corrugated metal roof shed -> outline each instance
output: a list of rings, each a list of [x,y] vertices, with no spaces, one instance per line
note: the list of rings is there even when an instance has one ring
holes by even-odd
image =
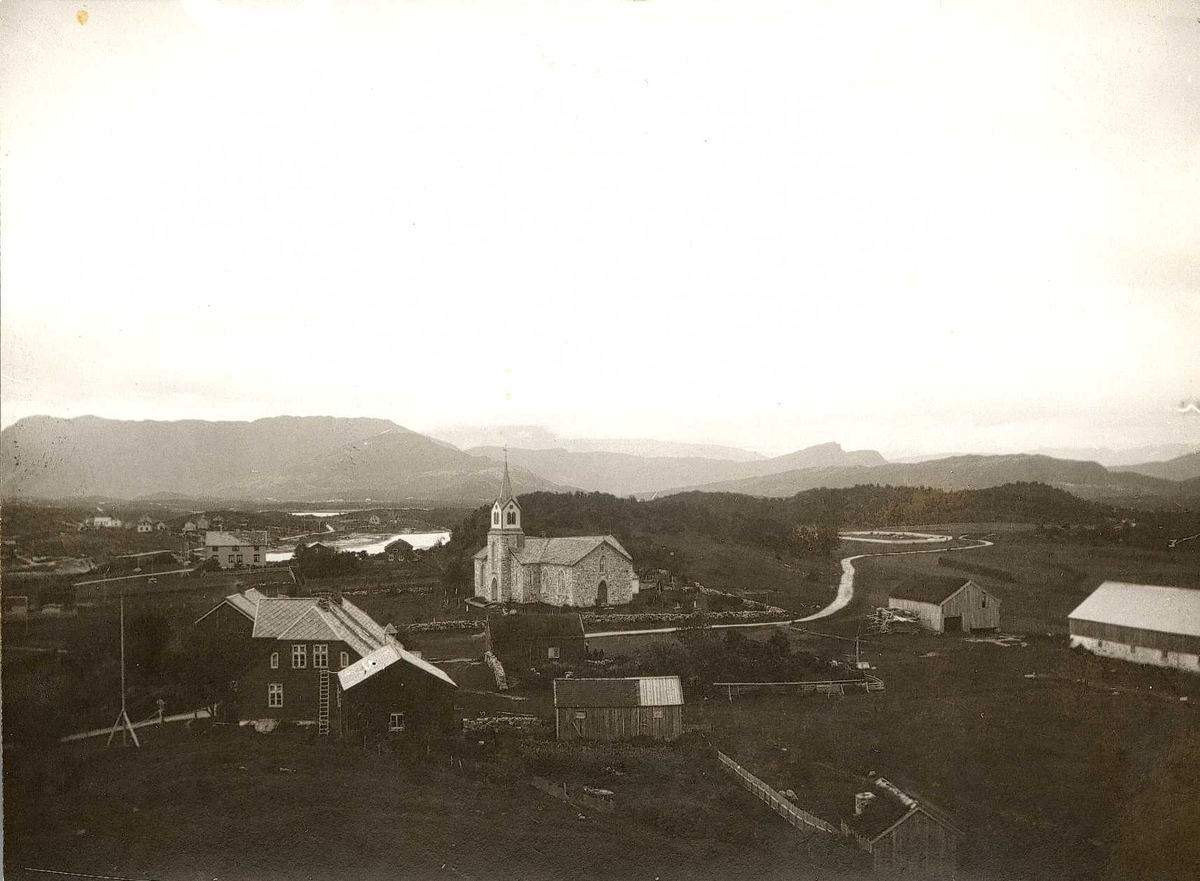
[[[606,678],[588,679],[555,679],[554,684],[555,707],[593,707],[681,706],[683,702],[681,683],[678,676],[658,677]]]
[[[1189,636],[1200,636],[1200,590],[1185,588],[1105,581],[1067,617],[1072,619]]]
[[[396,643],[390,643],[371,652],[337,673],[342,690],[348,690],[398,662],[404,662],[455,687],[456,683],[442,670],[409,652]]]

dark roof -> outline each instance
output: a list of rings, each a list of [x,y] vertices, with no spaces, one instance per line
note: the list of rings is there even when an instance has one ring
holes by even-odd
[[[535,614],[489,615],[487,624],[493,644],[516,639],[551,637],[574,637],[582,639],[585,633],[580,615],[575,613],[567,614]]]
[[[939,604],[944,601],[970,581],[968,577],[935,575],[917,575],[907,578],[891,591],[889,596],[893,598],[911,600],[928,603]]]
[[[413,546],[402,538],[397,538],[385,546],[384,551],[393,553],[399,550],[411,551],[413,550]]]
[[[556,679],[553,686],[555,706],[564,708],[666,706],[678,706],[683,704],[681,685],[678,676],[660,677],[607,678],[587,679]]]

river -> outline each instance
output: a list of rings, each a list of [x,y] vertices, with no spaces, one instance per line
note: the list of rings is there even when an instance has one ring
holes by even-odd
[[[403,539],[415,548],[421,550],[430,548],[440,542],[448,542],[451,534],[449,531],[434,531],[388,534],[360,534],[319,540],[324,544],[340,551],[349,551],[356,552],[365,551],[370,554],[380,553],[390,543],[397,539]],[[267,552],[267,563],[283,562],[292,559],[294,551]],[[315,539],[307,543],[317,543]]]

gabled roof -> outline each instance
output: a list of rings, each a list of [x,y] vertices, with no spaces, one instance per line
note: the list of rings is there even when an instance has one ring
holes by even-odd
[[[376,649],[337,673],[342,690],[348,690],[398,662],[403,662],[456,688],[456,683],[443,671],[421,658],[406,650],[397,643],[391,642]]]
[[[581,537],[526,538],[524,546],[513,551],[513,555],[523,564],[545,564],[574,565],[602,545],[606,544],[628,559],[633,559],[613,536],[583,536]]]
[[[681,706],[683,702],[681,683],[678,676],[650,677],[577,679],[554,679],[554,702],[556,707],[575,708],[637,707]]]
[[[258,602],[265,597],[257,589],[251,588],[242,593],[235,593],[225,597],[211,609],[193,623],[198,623],[223,606],[228,605],[253,622],[256,616]]]
[[[502,643],[508,640],[531,638],[562,637],[583,639],[585,632],[579,613],[545,614],[528,614],[520,613],[509,615],[489,615],[487,621],[488,629],[493,643]]]
[[[266,533],[261,532],[255,533],[232,533],[220,531],[206,531],[205,538],[205,546],[221,546],[230,545],[234,546],[247,545],[266,545]]]
[[[1164,586],[1105,581],[1069,615],[1069,619],[1081,620],[1182,635],[1200,636],[1200,590]]]
[[[907,578],[888,594],[892,598],[912,600],[940,605],[972,581],[968,577],[935,575],[916,575]]]
[[[384,629],[367,614],[347,600],[331,601],[322,606],[320,598],[263,598],[258,602],[252,638],[282,639],[302,641],[343,641],[361,656],[365,656],[388,641]]]

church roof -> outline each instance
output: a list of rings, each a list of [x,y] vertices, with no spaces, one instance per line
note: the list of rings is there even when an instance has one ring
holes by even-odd
[[[523,547],[512,552],[521,564],[547,564],[574,565],[602,544],[608,544],[628,559],[633,559],[613,536],[587,536],[585,537],[555,537],[551,538],[527,537]]]

